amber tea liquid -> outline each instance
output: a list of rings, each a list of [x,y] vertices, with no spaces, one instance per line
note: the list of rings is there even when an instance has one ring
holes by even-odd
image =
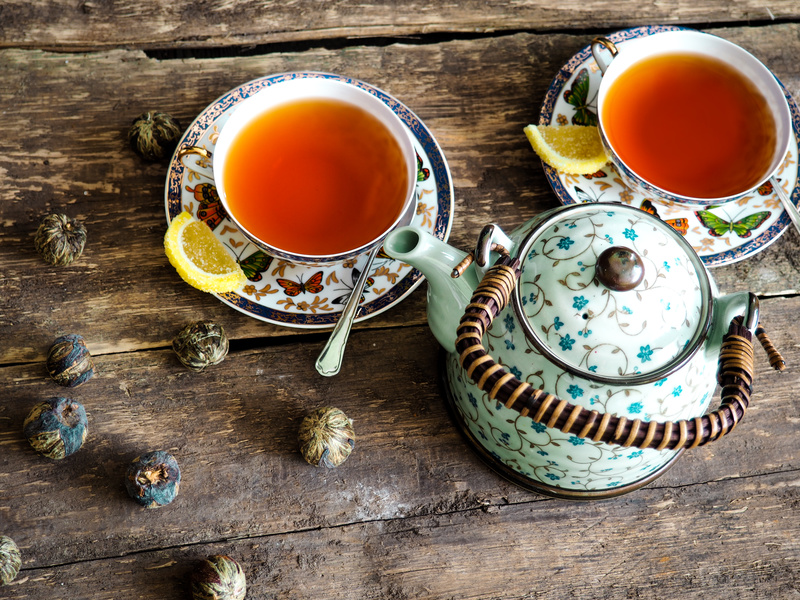
[[[606,93],[602,117],[605,135],[621,160],[642,178],[669,192],[697,198],[727,197],[755,187],[767,174],[776,143],[776,124],[764,97],[748,79],[726,63],[708,56],[690,53],[668,53],[641,60],[630,67],[617,78]]]
[[[337,100],[312,98],[294,101],[271,109],[256,117],[240,132],[231,144],[223,168],[224,186],[230,212],[250,233],[273,247],[296,254],[319,255],[334,254],[357,248],[377,238],[397,219],[404,204],[409,183],[406,164],[400,146],[387,128],[374,116],[357,106]]]

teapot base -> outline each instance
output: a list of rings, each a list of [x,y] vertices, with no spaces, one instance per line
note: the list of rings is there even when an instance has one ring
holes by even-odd
[[[651,483],[665,473],[683,453],[684,449],[678,450],[671,459],[657,469],[638,480],[611,488],[595,490],[581,490],[569,489],[547,484],[525,476],[506,465],[487,450],[472,433],[457,408],[451,392],[447,384],[446,363],[447,352],[441,351],[439,374],[439,382],[449,415],[466,442],[481,460],[496,473],[508,481],[528,491],[534,492],[549,497],[558,499],[583,501],[609,499],[634,491]]]

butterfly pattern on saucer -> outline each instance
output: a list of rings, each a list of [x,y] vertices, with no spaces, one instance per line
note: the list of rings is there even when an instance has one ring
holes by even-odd
[[[262,273],[268,270],[274,259],[263,251],[257,250],[244,259],[238,259],[237,261],[244,272],[248,280],[252,282],[259,282],[263,278]]]
[[[606,171],[607,168],[599,170],[594,173],[577,176],[578,175],[566,175],[569,179],[575,182],[574,191],[579,201],[585,203],[599,202],[603,200],[601,195],[589,193],[583,188],[577,185],[580,181],[580,178],[590,181],[595,180],[604,180],[608,175]]]
[[[757,188],[758,194],[762,196],[767,196],[773,193],[773,187],[772,182],[768,181],[763,184]]]
[[[592,106],[594,98],[589,99],[590,86],[591,86],[589,73],[587,68],[583,68],[578,73],[571,87],[564,92],[564,100],[574,107],[575,112],[572,118],[573,125],[594,126],[598,126],[598,117]]]
[[[422,182],[427,180],[430,176],[430,169],[423,167],[423,162],[418,152],[415,151],[416,158],[417,162],[417,182]]]
[[[702,224],[708,228],[708,234],[715,237],[720,237],[733,232],[741,238],[748,238],[752,236],[752,232],[762,225],[772,214],[770,211],[762,211],[751,214],[741,219],[733,221],[728,221],[706,210],[695,211],[695,214]]]
[[[342,305],[346,304],[361,274],[359,269],[354,267],[351,271],[352,284],[350,285],[345,284],[346,293],[332,300],[332,304],[338,305]],[[368,277],[365,283],[364,289],[370,289],[375,283],[375,279],[372,277]],[[362,293],[361,297],[359,300],[359,304],[364,303],[366,296]],[[379,256],[383,249],[381,248],[378,255]]]
[[[319,271],[304,281],[301,274],[299,280],[295,281],[283,278],[279,278],[275,281],[282,288],[287,296],[295,297],[303,293],[317,294],[322,292],[325,288],[322,284],[323,272]]]
[[[689,221],[687,218],[667,219],[661,219],[661,218],[657,210],[653,204],[649,199],[645,199],[640,206],[641,209],[659,218],[679,232],[682,236],[686,236],[689,229]]]
[[[212,231],[224,220],[228,218],[227,213],[223,207],[217,191],[215,185],[208,183],[198,183],[193,189],[186,185],[186,190],[192,193],[199,204],[196,214],[196,217],[206,223]]]

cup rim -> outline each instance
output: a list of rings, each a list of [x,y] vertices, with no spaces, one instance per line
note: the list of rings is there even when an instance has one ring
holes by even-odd
[[[635,180],[644,191],[666,200],[699,207],[725,204],[741,198],[753,192],[770,180],[781,167],[788,151],[793,133],[792,119],[783,84],[772,71],[750,52],[731,41],[714,34],[692,29],[682,28],[673,30],[661,31],[648,36],[627,41],[622,45],[618,56],[611,61],[601,80],[597,95],[597,107],[598,129],[603,143],[610,152],[612,161],[622,176]],[[679,37],[701,38],[719,46],[725,46],[732,52],[748,62],[750,68],[761,73],[759,82],[767,85],[758,85],[759,90],[770,103],[770,109],[776,120],[776,129],[778,134],[784,132],[781,138],[777,140],[770,167],[756,184],[744,190],[720,197],[695,197],[670,191],[651,182],[631,168],[621,159],[606,135],[602,117],[602,102],[611,84],[618,76],[620,71],[646,58],[661,54],[667,54],[675,50],[667,48],[650,52],[644,56],[636,58],[631,55],[630,45],[640,46],[653,43],[654,38]],[[710,51],[701,53],[716,59],[724,61],[746,77],[751,79],[737,63],[720,57]],[[613,77],[607,77],[610,71]]]
[[[374,248],[404,219],[415,204],[416,186],[416,168],[415,151],[410,131],[390,105],[368,90],[373,90],[399,104],[394,98],[379,88],[358,80],[330,73],[311,71],[284,72],[270,77],[279,78],[254,94],[242,100],[233,110],[231,115],[220,131],[212,161],[212,171],[220,200],[231,221],[239,227],[243,235],[255,245],[274,257],[301,265],[317,265],[335,263],[354,258]],[[243,106],[247,109],[279,87],[308,85],[309,80],[321,86],[331,86],[343,88],[363,99],[378,110],[368,109],[371,115],[378,117],[400,145],[406,166],[408,178],[406,196],[393,222],[373,239],[357,247],[333,254],[307,254],[286,250],[269,243],[250,232],[235,216],[230,209],[223,185],[222,169],[232,129],[225,130],[232,120],[237,126],[236,115]],[[298,98],[289,98],[271,103],[261,110],[255,109],[254,116]],[[322,93],[303,95],[303,97],[329,97]],[[341,100],[364,108],[364,104],[358,104],[348,99]],[[220,146],[224,152],[219,158]]]

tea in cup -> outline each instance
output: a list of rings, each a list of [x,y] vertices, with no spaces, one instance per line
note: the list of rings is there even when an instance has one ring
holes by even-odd
[[[415,209],[416,156],[408,129],[387,104],[350,80],[320,73],[291,73],[241,102],[223,126],[212,154],[195,146],[178,149],[181,160],[194,153],[210,157],[212,169],[183,163],[213,179],[222,204],[229,217],[246,237],[272,256],[300,264],[324,264],[352,258],[374,247],[399,221]]]
[[[765,183],[780,167],[787,153],[792,132],[791,117],[782,87],[772,73],[750,53],[728,41],[713,35],[691,30],[675,30],[627,41],[619,49],[606,38],[597,38],[592,45],[592,53],[603,75],[598,93],[597,108],[601,138],[612,163],[628,186],[644,195],[694,205],[719,205],[742,197]],[[610,50],[611,60],[606,64],[604,49]]]

